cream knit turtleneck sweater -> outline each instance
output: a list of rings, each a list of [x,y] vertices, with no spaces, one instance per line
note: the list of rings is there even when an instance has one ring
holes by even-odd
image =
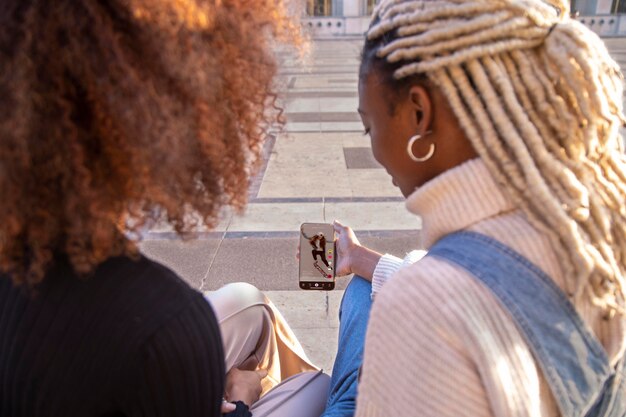
[[[366,340],[363,370],[357,397],[357,416],[498,416],[560,416],[549,388],[528,346],[515,324],[490,291],[464,270],[440,259],[427,257],[419,260],[423,254],[415,250],[403,260],[386,255],[378,263],[373,280],[373,292],[377,294],[372,308]],[[480,159],[475,159],[449,171],[429,182],[409,196],[406,208],[423,218],[423,245],[427,248],[446,234],[464,229],[491,236],[523,255],[542,269],[563,289],[564,280],[559,261],[548,238],[534,229],[499,188]],[[597,336],[614,364],[624,349],[624,320],[603,321],[599,311],[588,301],[575,305],[582,318]]]

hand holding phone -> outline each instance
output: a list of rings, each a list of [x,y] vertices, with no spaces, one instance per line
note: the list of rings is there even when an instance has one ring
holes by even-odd
[[[336,256],[335,276],[340,277],[354,273],[353,266],[354,259],[359,257],[355,253],[361,246],[360,242],[352,229],[348,226],[343,225],[340,221],[336,220],[333,224],[336,238],[335,244]]]
[[[335,283],[335,247],[334,230],[333,225],[321,223],[303,223],[300,228],[299,285],[301,289],[310,290],[330,290],[334,289]]]

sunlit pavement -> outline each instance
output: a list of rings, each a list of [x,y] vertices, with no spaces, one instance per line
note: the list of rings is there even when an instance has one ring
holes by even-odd
[[[292,53],[282,52],[279,88],[287,122],[282,132],[274,132],[265,145],[264,163],[249,192],[250,203],[245,214],[239,217],[226,210],[222,221],[215,230],[201,234],[198,240],[183,243],[176,239],[170,229],[154,227],[141,245],[143,252],[172,268],[193,286],[204,291],[213,290],[226,283],[240,281],[250,282],[264,290],[283,312],[312,360],[325,369],[330,371],[336,348],[339,304],[348,278],[340,278],[337,290],[330,292],[302,291],[297,288],[298,267],[295,259],[299,226],[303,222],[331,222],[336,218],[353,227],[362,242],[377,250],[401,256],[409,250],[420,246],[420,220],[405,211],[403,199],[385,171],[373,160],[368,138],[364,136],[356,108],[358,104],[357,80],[360,39],[340,39],[313,42],[309,55],[301,59]],[[613,55],[622,67],[626,69],[626,38],[606,40]]]

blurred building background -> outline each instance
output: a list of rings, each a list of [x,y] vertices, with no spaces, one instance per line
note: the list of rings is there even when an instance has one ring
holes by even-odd
[[[351,36],[362,36],[367,29],[372,11],[377,0],[302,0],[306,2],[306,16],[303,21],[306,28],[316,37]]]
[[[377,0],[300,0],[306,3],[306,15],[304,19],[304,24],[314,37],[320,38],[340,36],[362,36],[368,27],[370,16]],[[572,0],[571,10],[582,23],[603,37],[626,36],[626,0]]]
[[[571,10],[577,17],[577,19],[602,37],[626,36],[626,0],[572,0]]]

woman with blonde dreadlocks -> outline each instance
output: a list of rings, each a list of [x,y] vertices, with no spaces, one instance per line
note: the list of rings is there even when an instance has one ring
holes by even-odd
[[[410,266],[399,268],[408,262],[364,249],[350,238],[350,230],[338,224],[338,254],[345,264],[337,273],[353,272],[372,277],[372,288],[378,289],[370,315],[356,409],[357,416],[623,416],[626,410],[623,380],[626,271],[626,172],[623,143],[619,131],[625,120],[622,113],[622,75],[599,38],[568,16],[568,4],[535,0],[383,0],[376,9],[363,51],[359,88],[359,110],[376,158],[384,166],[407,199],[407,208],[423,218],[423,243],[430,253]],[[399,271],[380,288],[385,278],[393,270]]]

